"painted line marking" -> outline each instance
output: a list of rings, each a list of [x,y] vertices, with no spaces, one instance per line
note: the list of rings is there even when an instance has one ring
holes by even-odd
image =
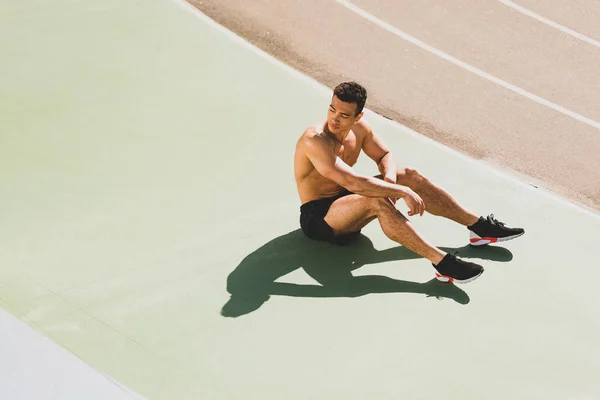
[[[566,27],[559,24],[536,13],[530,10],[511,1],[507,0],[497,0],[500,2],[518,11],[543,23],[561,31],[587,43],[600,48],[600,42],[593,39],[585,35]]]
[[[522,187],[532,191],[544,197],[549,198],[566,207],[600,221],[600,215],[591,209],[582,206],[566,199],[552,192],[542,188],[534,187],[529,183],[518,178],[505,171],[496,168],[488,164],[473,158],[419,133],[393,120],[387,119],[371,110],[365,107],[366,113],[378,117],[395,127],[417,139],[429,144],[445,152],[453,155],[462,160],[469,162],[498,176],[506,179]],[[332,89],[277,59],[268,53],[252,44],[232,31],[210,18],[185,0],[171,0],[189,11],[208,25],[227,36],[234,42],[237,43],[271,63],[281,68],[300,80],[322,92],[327,93],[331,93]]]
[[[393,34],[400,37],[429,52],[453,64],[501,86],[536,102],[593,127],[600,130],[600,122],[596,121],[572,111],[505,81],[468,64],[434,47],[429,45],[385,22],[346,0],[335,0],[335,1],[364,18]]]

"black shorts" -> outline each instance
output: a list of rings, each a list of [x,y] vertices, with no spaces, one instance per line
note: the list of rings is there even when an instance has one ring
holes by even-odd
[[[324,241],[340,245],[345,245],[358,236],[360,231],[350,233],[336,236],[332,228],[326,223],[324,219],[332,203],[338,199],[354,193],[344,189],[342,192],[334,196],[311,201],[304,204],[300,207],[300,225],[303,232],[310,238],[315,240]]]

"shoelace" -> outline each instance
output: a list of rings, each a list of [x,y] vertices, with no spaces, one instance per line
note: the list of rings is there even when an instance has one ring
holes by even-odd
[[[506,226],[505,225],[505,223],[501,222],[496,219],[495,220],[494,214],[490,214],[487,219],[491,224],[496,225],[502,227]]]

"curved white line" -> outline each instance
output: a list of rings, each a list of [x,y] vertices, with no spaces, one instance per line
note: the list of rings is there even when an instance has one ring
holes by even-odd
[[[594,46],[600,48],[600,42],[593,39],[583,34],[577,32],[573,30],[561,25],[538,14],[537,14],[530,10],[511,1],[507,0],[497,0],[500,2],[516,10],[541,22],[559,30],[576,38]]]
[[[534,94],[472,66],[419,40],[412,36],[383,21],[355,5],[345,0],[335,0],[340,4],[364,18],[370,21],[384,29],[447,61],[514,92],[530,99],[536,102],[593,127],[600,130],[600,122],[596,121],[572,111]]]

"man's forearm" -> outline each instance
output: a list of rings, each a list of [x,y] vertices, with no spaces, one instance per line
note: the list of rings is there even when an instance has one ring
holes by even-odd
[[[406,195],[409,189],[403,186],[392,183],[373,177],[363,177],[356,177],[351,186],[348,189],[357,194],[368,197],[404,198]]]
[[[397,166],[391,152],[389,152],[378,162],[378,169],[382,175],[383,179],[389,182],[396,183],[397,175]]]

